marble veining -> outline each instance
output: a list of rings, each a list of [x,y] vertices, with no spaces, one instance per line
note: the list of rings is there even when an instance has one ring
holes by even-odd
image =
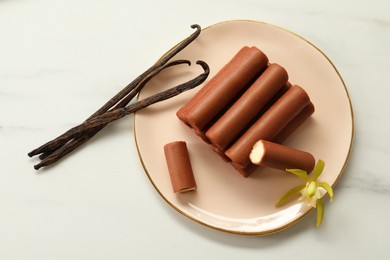
[[[376,193],[381,195],[390,196],[390,183],[387,179],[377,175],[375,172],[366,171],[357,175],[348,176],[348,181],[341,181],[339,185],[337,185],[341,188],[352,189],[359,192],[370,193]]]
[[[390,119],[388,115],[390,90],[387,81],[390,64],[390,2],[386,0],[364,1],[311,1],[307,0],[289,1],[244,0],[240,1],[200,0],[190,2],[174,0],[162,1],[119,1],[0,0],[0,244],[0,259],[84,259],[226,259],[281,259],[292,256],[297,259],[390,259],[388,248],[390,179],[388,163],[390,152]],[[246,237],[222,233],[199,225],[174,212],[155,191],[144,173],[134,145],[131,116],[109,127],[80,149],[57,165],[38,173],[32,168],[36,160],[27,157],[27,152],[84,120],[175,42],[187,36],[189,24],[198,23],[204,26],[231,19],[260,20],[281,26],[299,34],[316,45],[332,60],[346,83],[352,102],[355,121],[355,137],[348,166],[336,186],[334,203],[326,203],[324,223],[320,229],[314,228],[315,214],[311,214],[289,229],[268,237]]]

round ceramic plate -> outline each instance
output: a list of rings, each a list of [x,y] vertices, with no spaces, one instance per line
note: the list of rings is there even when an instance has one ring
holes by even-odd
[[[256,235],[272,233],[291,226],[312,210],[307,205],[294,201],[279,208],[275,208],[274,204],[287,190],[301,183],[300,179],[286,172],[265,168],[259,169],[248,178],[243,177],[211,150],[210,146],[202,141],[192,130],[177,119],[175,113],[200,87],[168,100],[154,105],[135,114],[135,138],[141,161],[150,180],[158,192],[166,202],[181,214],[201,224],[223,231],[240,234]],[[227,21],[210,26],[202,31],[199,37],[178,55],[174,59],[190,59],[194,65],[190,67],[183,65],[170,68],[159,75],[139,94],[139,99],[149,96],[164,89],[186,81],[202,73],[202,69],[196,64],[196,60],[205,60],[212,69],[208,80],[244,46],[256,46],[266,54],[271,62],[280,64],[289,72],[289,82],[302,86],[308,93],[317,111],[284,144],[310,152],[318,159],[324,160],[326,165],[320,180],[325,181],[332,185],[336,183],[345,168],[351,147],[353,136],[353,113],[347,90],[341,77],[332,63],[317,47],[301,37],[289,31],[266,23],[251,21]],[[198,189],[194,192],[175,194],[172,189],[164,155],[163,145],[176,140],[186,140]]]

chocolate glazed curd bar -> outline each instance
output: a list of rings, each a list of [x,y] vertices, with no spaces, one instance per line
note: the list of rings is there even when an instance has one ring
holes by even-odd
[[[183,108],[178,111],[177,115],[180,119],[200,133],[205,130],[217,115],[221,113],[236,97],[255,77],[257,75],[265,69],[268,64],[268,59],[265,54],[255,47],[243,47],[226,66],[209,81],[205,85],[199,92],[200,93],[196,95],[185,104]]]
[[[287,72],[284,68],[277,64],[271,64],[258,78],[226,112],[207,130],[206,135],[212,144],[220,150],[224,151],[238,136],[244,129],[260,112],[275,95],[286,85],[288,78]]]
[[[185,192],[189,191],[196,190],[197,186],[195,180],[188,152],[186,143],[183,141],[177,141],[166,144],[164,147],[164,151],[169,173],[171,180],[173,190],[175,193],[180,192]]]
[[[249,157],[250,157],[251,162],[257,165],[278,169],[282,170],[291,169],[300,169],[304,170],[309,173],[312,171],[315,165],[315,159],[313,155],[307,152],[299,150],[289,147],[264,140],[260,140],[255,143]]]
[[[314,104],[310,101],[309,104],[305,106],[299,114],[289,123],[287,125],[273,140],[273,142],[281,144],[287,140],[293,132],[297,129],[313,114],[315,110]]]
[[[286,127],[272,140],[271,141],[275,143],[281,144],[285,141],[292,135],[294,131],[300,127],[314,112],[315,110],[314,106],[312,102],[311,102],[289,123],[288,123]],[[255,165],[251,164],[245,167],[243,167],[239,165],[232,162],[233,167],[242,175],[247,178],[257,167]],[[230,161],[230,159],[225,159],[225,161]],[[226,155],[225,156],[228,158]]]
[[[250,163],[249,155],[254,144],[260,139],[269,140],[273,140],[310,102],[310,100],[306,92],[301,87],[294,85],[287,91],[254,123],[249,128],[225,153],[238,168],[246,168]]]
[[[310,102],[291,122],[287,124],[287,125],[272,141],[280,144],[287,140],[295,131],[297,129],[314,113],[314,106],[312,102]],[[216,153],[226,162],[231,162],[230,158],[226,156],[225,151],[219,148],[212,144],[211,145],[211,149]],[[250,169],[254,170],[256,167],[241,167],[233,162],[234,168],[240,172],[243,176],[249,176]],[[287,85],[283,88],[285,92],[287,87],[288,90]],[[207,141],[208,143],[208,138]]]
[[[246,54],[249,50],[249,46],[244,46],[237,54],[214,75],[212,79],[211,79],[190,99],[176,112],[177,117],[188,126],[191,127],[187,121],[186,118],[186,113],[195,103],[198,100],[209,91],[211,87],[217,83],[224,76],[225,72],[231,70],[233,67],[238,65],[238,61],[240,61]]]
[[[258,48],[245,46],[209,81],[190,99],[176,113],[178,118],[194,130],[194,132],[206,142],[210,144],[211,149],[215,152],[226,162],[230,162],[233,166],[242,176],[247,177],[259,166],[251,163],[249,156],[254,144],[260,139],[275,143],[282,143],[314,113],[314,106],[306,92],[299,86],[290,84],[287,71],[277,63],[268,63],[268,58]]]

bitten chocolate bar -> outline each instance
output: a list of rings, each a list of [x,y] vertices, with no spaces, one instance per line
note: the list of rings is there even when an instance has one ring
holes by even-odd
[[[180,192],[185,192],[189,191],[196,190],[197,187],[192,169],[190,160],[189,155],[185,141],[176,141],[166,144],[164,147],[164,151],[169,172],[173,190],[175,193]]]
[[[315,159],[312,154],[306,152],[282,145],[264,140],[258,140],[253,147],[250,154],[250,159],[253,164],[282,170],[291,169],[300,169],[304,170],[309,173],[312,171],[315,165]]]
[[[283,129],[273,140],[269,140],[275,143],[281,144],[291,136],[295,130],[299,128],[314,112],[314,106],[312,102],[311,102]],[[254,171],[256,167],[253,167],[256,165],[250,164],[246,167],[242,167],[232,162],[233,167],[242,175],[245,177],[247,177]],[[230,159],[225,155],[226,158],[223,160],[227,161],[230,161]],[[227,157],[229,159],[227,160],[226,159]]]
[[[188,102],[188,105],[184,105],[183,110],[179,110],[177,114],[186,124],[199,131],[203,131],[217,115],[221,113],[236,97],[255,77],[257,75],[265,69],[268,63],[268,59],[265,54],[255,47],[244,47],[237,53],[229,63],[225,66],[223,70],[214,77],[201,89],[199,94],[194,96],[193,101],[191,98]]]
[[[267,140],[273,140],[303,109],[305,107],[309,104],[310,100],[306,92],[301,87],[294,85],[275,102],[256,122],[252,124],[250,128],[226,151],[226,155],[237,165],[242,168],[246,168],[250,164],[249,155],[254,144],[260,139]]]
[[[257,166],[251,163],[249,156],[254,144],[259,140],[263,140],[281,144],[295,132],[314,112],[314,106],[305,90],[299,86],[290,84],[288,73],[283,67],[275,63],[268,63],[268,59],[265,54],[255,47],[249,47],[245,46],[209,81],[188,101],[177,111],[177,117],[194,130],[197,135],[210,145],[212,150],[218,154],[223,160],[230,163],[243,177],[248,177]]]

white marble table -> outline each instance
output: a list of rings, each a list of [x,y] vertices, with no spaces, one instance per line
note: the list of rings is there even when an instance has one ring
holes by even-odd
[[[317,1],[242,1],[238,4],[233,1],[138,1],[112,1],[0,0],[0,154],[1,158],[0,183],[0,259],[215,259],[286,259],[389,259],[390,252],[386,246],[390,230],[390,180],[388,166],[390,152],[389,87],[386,79],[390,65],[390,4],[387,0],[361,1],[327,1],[322,4]],[[189,33],[189,25],[195,23],[205,26],[228,19],[250,19],[264,21],[290,29],[308,39],[325,52],[338,69],[346,83],[353,104],[355,123],[355,138],[349,164],[335,190],[335,199],[332,204],[326,203],[326,216],[321,228],[316,229],[313,224],[315,214],[310,215],[289,229],[269,236],[247,237],[220,232],[195,223],[174,211],[161,199],[148,180],[138,159],[133,137],[133,120],[129,117],[109,126],[85,146],[53,167],[36,172],[32,166],[38,160],[27,158],[28,151],[80,122],[137,75],[148,67],[163,53]]]

